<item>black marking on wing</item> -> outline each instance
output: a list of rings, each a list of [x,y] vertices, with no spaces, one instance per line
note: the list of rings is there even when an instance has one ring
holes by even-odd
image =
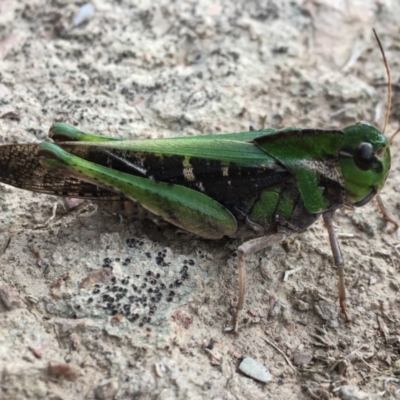
[[[149,153],[136,153],[126,150],[118,150],[92,146],[90,148],[68,147],[63,146],[65,150],[90,161],[129,174],[145,177],[166,183],[177,184],[200,191],[219,202],[233,212],[238,208],[247,214],[251,206],[255,202],[262,191],[268,188],[282,183],[292,178],[290,173],[283,167],[276,164],[271,164],[263,167],[257,166],[244,166],[233,163],[225,164],[217,160],[192,157],[185,161],[190,163],[189,167],[184,165],[185,157],[174,155],[165,155],[161,156]],[[188,180],[188,174],[193,178]]]

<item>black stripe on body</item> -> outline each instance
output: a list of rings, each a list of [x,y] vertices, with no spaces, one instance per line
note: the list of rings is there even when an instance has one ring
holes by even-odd
[[[246,167],[232,163],[225,165],[219,161],[193,157],[187,160],[191,165],[184,167],[185,158],[181,156],[161,156],[150,154],[140,154],[118,150],[106,150],[102,148],[93,148],[84,158],[98,164],[123,172],[137,176],[141,176],[163,182],[182,185],[204,193],[223,204],[233,198],[242,199],[250,198],[256,193],[274,185],[279,184],[290,177],[289,171],[276,164],[265,167]]]

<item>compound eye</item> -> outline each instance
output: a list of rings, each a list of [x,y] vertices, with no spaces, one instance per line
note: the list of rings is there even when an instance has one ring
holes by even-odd
[[[375,156],[373,147],[371,143],[367,142],[362,142],[354,152],[353,157],[354,161],[358,168],[359,168],[364,171],[366,171],[372,168],[374,162]]]

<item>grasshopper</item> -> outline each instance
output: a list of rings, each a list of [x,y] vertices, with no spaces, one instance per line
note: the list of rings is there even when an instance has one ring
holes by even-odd
[[[348,321],[345,302],[344,263],[338,240],[332,225],[332,217],[337,209],[363,206],[376,196],[382,188],[390,170],[390,144],[394,136],[389,141],[380,130],[363,122],[340,129],[306,129],[295,127],[280,129],[265,129],[246,132],[150,140],[126,140],[86,133],[68,125],[57,123],[50,128],[49,137],[53,140],[39,144],[16,144],[0,146],[0,181],[19,188],[54,195],[99,200],[130,201],[136,214],[152,218],[161,218],[177,227],[207,239],[220,239],[226,237],[249,239],[238,247],[239,294],[232,329],[237,333],[245,298],[246,272],[245,256],[284,241],[291,235],[304,231],[322,215],[329,237],[334,263],[338,270],[340,308]],[[386,220],[398,225],[385,212]],[[388,71],[390,103],[390,74]],[[390,111],[388,106],[385,125]]]

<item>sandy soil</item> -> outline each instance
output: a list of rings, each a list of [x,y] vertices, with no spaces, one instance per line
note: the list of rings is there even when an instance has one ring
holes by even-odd
[[[226,334],[238,289],[235,250],[240,241],[205,241],[150,222],[132,221],[97,209],[92,203],[75,208],[61,199],[22,191],[0,185],[0,399],[333,399],[399,398],[400,309],[398,301],[399,239],[388,231],[373,203],[351,213],[337,215],[336,222],[346,262],[346,279],[352,323],[345,323],[337,303],[337,279],[325,230],[320,221],[285,248],[278,246],[249,257],[246,305],[239,335]],[[72,25],[82,2],[32,0],[0,0],[0,143],[43,141],[53,121],[68,122],[84,130],[122,137],[149,138],[247,130],[250,123],[269,126],[341,127],[363,120],[382,127],[386,103],[385,71],[371,28],[377,28],[392,69],[394,88],[393,111],[387,132],[391,133],[398,127],[400,35],[398,21],[400,7],[396,1],[337,1],[334,7],[327,1],[143,1],[93,2],[95,13],[85,24]],[[137,309],[138,318],[133,322],[104,310],[108,285],[117,292],[133,285],[169,289],[155,310],[150,304]],[[393,168],[382,194],[392,214],[399,217],[399,138],[393,146]],[[266,367],[274,377],[269,384],[261,384],[239,372],[238,367],[243,357],[251,357]],[[284,281],[285,271],[294,272]]]

